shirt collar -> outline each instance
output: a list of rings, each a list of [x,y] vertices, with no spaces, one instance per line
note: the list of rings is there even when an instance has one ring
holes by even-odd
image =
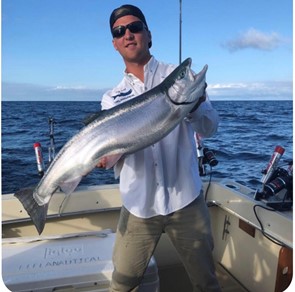
[[[144,67],[144,71],[146,75],[147,72],[151,72],[151,73],[155,72],[156,68],[157,68],[158,62],[154,57],[155,56],[152,56],[149,61]]]
[[[158,61],[153,57],[155,56],[151,56],[150,60],[148,62],[144,67],[144,72],[145,78],[147,75],[148,74],[153,73],[155,72],[158,65]],[[126,78],[132,82],[134,82],[139,79],[135,76],[135,75],[131,73],[127,73],[125,68],[124,73],[125,78]],[[146,78],[144,79],[146,80]]]

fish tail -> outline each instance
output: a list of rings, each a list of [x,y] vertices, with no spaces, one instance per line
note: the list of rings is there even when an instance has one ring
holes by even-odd
[[[33,196],[33,193],[34,189],[32,188],[26,188],[18,191],[13,195],[20,201],[32,220],[40,236],[44,228],[47,214],[48,207],[48,203],[44,205],[40,206],[38,205]]]

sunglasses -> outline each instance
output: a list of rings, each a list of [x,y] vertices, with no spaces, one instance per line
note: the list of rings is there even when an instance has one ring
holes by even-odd
[[[120,38],[124,36],[128,28],[131,33],[137,33],[142,32],[145,27],[146,29],[146,26],[140,21],[135,21],[125,26],[121,25],[122,26],[118,26],[112,29],[112,36],[115,38]]]

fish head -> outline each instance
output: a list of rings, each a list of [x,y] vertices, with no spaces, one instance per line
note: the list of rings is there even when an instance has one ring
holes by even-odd
[[[190,67],[192,62],[191,58],[188,58],[173,71],[170,75],[174,83],[168,88],[167,93],[170,99],[174,104],[178,105],[191,104],[195,104],[199,99],[202,95],[203,97],[206,86],[206,74],[208,67],[206,64],[204,67],[198,74],[194,74]]]

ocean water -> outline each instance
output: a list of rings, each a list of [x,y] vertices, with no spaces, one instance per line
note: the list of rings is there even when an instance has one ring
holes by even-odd
[[[260,187],[261,171],[267,166],[276,144],[285,148],[285,152],[281,160],[281,166],[293,158],[293,114],[292,101],[250,101],[212,101],[214,107],[218,110],[220,117],[220,124],[218,132],[213,137],[203,140],[205,146],[214,151],[218,163],[211,171],[213,178],[229,178],[255,189]],[[83,127],[82,120],[87,116],[100,108],[99,102],[4,102],[2,104],[2,194],[12,193],[21,188],[36,185],[40,179],[38,173],[33,145],[36,141],[41,143],[45,165],[48,164],[48,148],[50,143],[48,117],[55,119],[54,133],[56,152],[75,134]],[[119,182],[114,177],[112,170],[95,169],[83,179],[80,185],[110,184]]]

